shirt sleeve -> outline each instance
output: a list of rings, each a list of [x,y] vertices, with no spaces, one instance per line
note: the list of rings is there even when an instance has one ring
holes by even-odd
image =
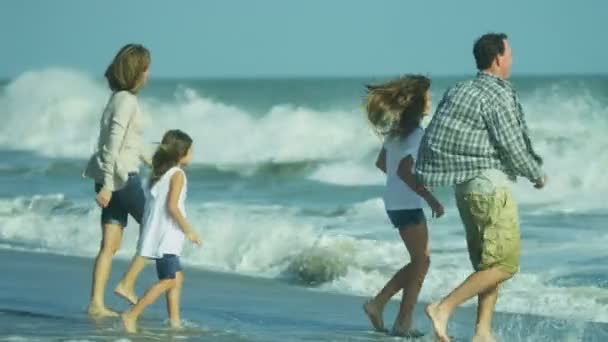
[[[523,131],[525,141],[528,151],[538,164],[542,166],[543,164],[543,160],[541,156],[536,152],[529,137],[529,130],[524,116],[524,112],[522,106],[515,94],[515,99],[517,106],[517,108]]]
[[[102,169],[104,182],[103,187],[110,191],[115,191],[114,176],[116,165],[128,125],[136,109],[136,104],[130,96],[124,96],[124,94],[116,93],[112,102],[115,107],[110,120],[109,134],[101,150]]]
[[[152,165],[152,160],[153,154],[147,147],[142,144],[140,150],[140,160],[147,166],[151,167]]]
[[[424,130],[421,128],[417,128],[405,139],[402,151],[402,158],[405,158],[411,155],[415,160],[417,159],[420,146],[422,139],[424,135]]]
[[[523,121],[523,114],[520,110],[519,104],[515,98],[513,101],[492,105],[486,102],[483,103],[486,122],[490,136],[495,143],[501,160],[511,169],[515,171],[517,175],[523,176],[533,182],[543,179],[544,173],[541,166],[541,158],[533,152],[525,121]]]

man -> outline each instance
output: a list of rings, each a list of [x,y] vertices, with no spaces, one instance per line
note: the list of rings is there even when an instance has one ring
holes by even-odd
[[[527,178],[539,189],[544,187],[546,180],[542,167],[542,159],[533,151],[521,105],[513,88],[508,80],[512,63],[512,52],[505,34],[490,33],[481,37],[475,42],[473,52],[479,72],[476,78],[459,83],[447,91],[442,99],[421,143],[416,170],[417,177],[424,186],[433,187],[454,185],[457,205],[465,228],[469,256],[475,271],[458,287],[439,302],[430,304],[426,310],[439,341],[449,341],[447,330],[448,319],[457,306],[474,296],[478,297],[477,318],[474,341],[495,341],[490,327],[498,294],[498,286],[513,276],[519,268],[520,240],[518,210],[511,192],[511,183],[518,175]]]

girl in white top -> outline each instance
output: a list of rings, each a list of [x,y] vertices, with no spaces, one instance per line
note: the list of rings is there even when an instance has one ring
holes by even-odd
[[[376,132],[383,136],[385,141],[376,161],[376,166],[386,174],[386,185],[383,198],[388,216],[392,224],[397,228],[410,256],[410,262],[402,268],[392,277],[378,294],[364,305],[364,310],[376,330],[386,332],[383,321],[383,312],[386,304],[398,291],[403,290],[403,296],[399,311],[392,330],[393,335],[416,338],[424,334],[412,328],[412,313],[430,263],[430,252],[428,242],[428,233],[425,216],[422,208],[425,201],[429,204],[435,217],[443,216],[443,207],[431,193],[417,182],[413,174],[413,168],[424,131],[420,126],[421,120],[430,109],[430,80],[423,76],[409,75],[378,86],[368,86],[368,94],[366,108],[369,120]]]
[[[137,98],[138,91],[144,87],[148,79],[151,60],[149,51],[140,44],[126,44],[116,55],[104,74],[112,93],[102,115],[96,152],[92,155],[83,175],[95,181],[96,201],[101,208],[102,242],[94,266],[90,304],[88,312],[93,317],[114,316],[119,315],[105,306],[105,288],[110,273],[113,256],[120,246],[124,229],[127,225],[129,214],[139,225],[142,219],[145,199],[139,175],[139,169],[142,161],[149,163],[149,157],[145,156],[143,145],[142,113],[140,111]],[[115,289],[115,293],[133,302],[137,300],[133,290],[133,285],[137,276],[144,266],[144,259],[135,257],[128,272]]]
[[[185,133],[179,130],[171,130],[165,134],[159,147],[153,157],[152,162],[153,168],[149,183],[146,189],[146,202],[143,223],[143,229],[138,246],[139,254],[143,257],[155,259],[159,281],[151,287],[137,303],[129,310],[122,314],[122,319],[125,329],[129,332],[136,332],[138,319],[147,306],[155,302],[160,295],[166,293],[168,314],[171,327],[176,328],[181,327],[179,304],[183,282],[183,274],[179,259],[185,238],[196,244],[202,243],[199,236],[191,227],[186,219],[185,202],[187,191],[187,182],[185,174],[182,168],[190,164],[192,160],[192,139]]]

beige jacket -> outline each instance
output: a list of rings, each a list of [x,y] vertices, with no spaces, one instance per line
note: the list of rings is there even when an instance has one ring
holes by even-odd
[[[128,179],[128,174],[133,172],[137,173],[142,161],[149,164],[150,157],[144,152],[143,137],[143,126],[142,117],[136,96],[128,91],[120,91],[112,94],[104,110],[100,125],[100,132],[96,151],[91,157],[83,174],[84,177],[93,178],[96,183],[103,184],[103,188],[113,192],[125,186]]]

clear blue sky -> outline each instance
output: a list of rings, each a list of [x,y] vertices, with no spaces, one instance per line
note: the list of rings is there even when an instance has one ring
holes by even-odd
[[[515,57],[514,74],[608,73],[608,25],[605,18],[608,13],[608,0],[503,0],[270,0],[183,0],[179,1],[131,0],[1,0],[0,5],[0,78],[12,77],[24,71],[52,66],[73,67],[100,75],[118,48],[126,42],[140,42],[152,49],[153,75],[159,77],[324,76],[360,76],[420,72],[436,75],[458,75],[473,72],[474,66],[471,51],[473,40],[486,31],[503,31],[509,34]]]

